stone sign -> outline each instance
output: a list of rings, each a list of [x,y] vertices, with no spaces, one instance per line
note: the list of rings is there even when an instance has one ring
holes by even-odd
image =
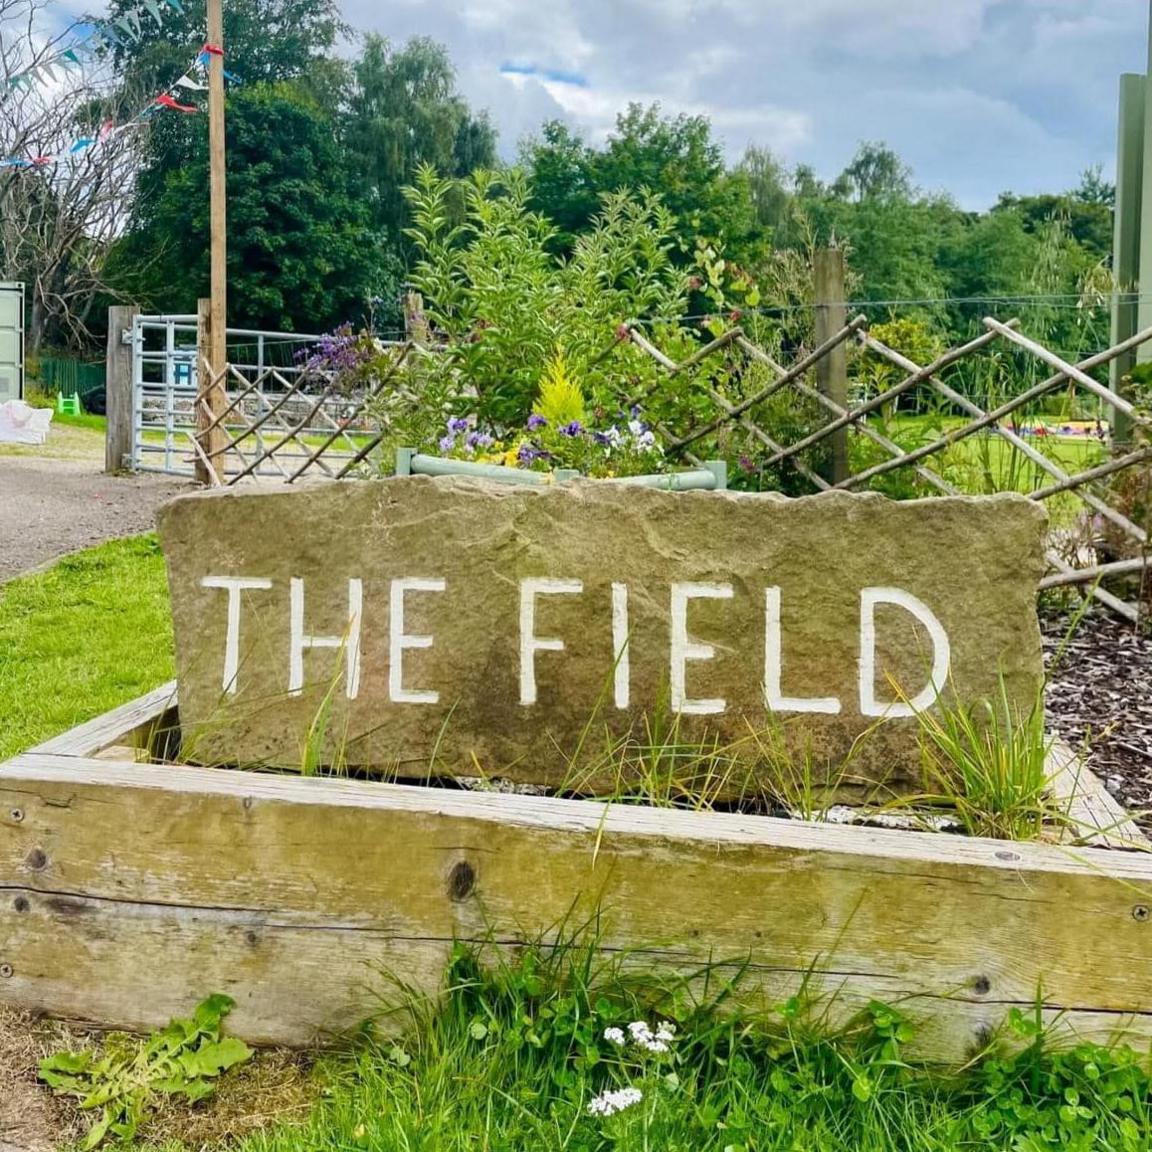
[[[1043,571],[1043,509],[1017,496],[896,503],[875,495],[828,494],[797,500],[743,493],[671,493],[602,482],[533,490],[466,480],[404,478],[288,491],[210,493],[181,498],[161,510],[158,528],[168,563],[175,627],[181,723],[187,752],[199,762],[300,766],[321,740],[326,761],[413,777],[454,772],[560,786],[586,771],[609,788],[620,744],[658,729],[682,747],[720,748],[718,762],[763,763],[781,740],[821,776],[908,783],[920,761],[918,713],[946,700],[997,698],[1002,680],[1022,716],[1032,708],[1044,673],[1034,595]]]

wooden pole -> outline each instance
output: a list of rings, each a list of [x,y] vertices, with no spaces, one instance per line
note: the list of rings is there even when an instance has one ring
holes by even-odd
[[[133,306],[114,306],[109,308],[106,359],[106,395],[107,411],[105,472],[115,475],[130,466],[134,442],[133,346],[123,342],[124,333],[133,331],[133,322],[140,310]]]
[[[845,327],[847,320],[845,293],[846,268],[843,249],[831,248],[816,250],[814,261],[815,291],[815,339],[817,346],[823,345]],[[818,390],[843,409],[848,409],[847,353],[845,343],[838,343],[816,366]],[[831,458],[820,468],[824,478],[833,484],[839,484],[848,479],[850,473],[848,454],[848,427],[836,431],[830,438]]]
[[[224,57],[223,0],[207,0],[207,26],[209,54],[210,244],[211,277],[208,333],[201,333],[197,416],[198,428],[206,430],[226,406],[227,318],[227,244]],[[201,444],[217,480],[222,477],[225,460],[220,453],[226,443],[224,429],[219,425],[204,432]],[[198,459],[197,478],[209,483],[208,465]]]
[[[1146,77],[1132,74],[1121,77],[1120,104],[1120,121],[1118,138],[1114,257],[1113,264],[1115,285],[1112,315],[1112,345],[1124,342],[1138,331],[1142,312],[1149,314],[1139,295],[1141,278],[1141,215],[1144,185],[1146,99]],[[1125,391],[1124,382],[1138,360],[1137,351],[1132,351],[1112,362],[1110,379],[1112,390],[1123,397]],[[1113,447],[1122,456],[1131,440],[1131,423],[1123,413],[1113,410]]]

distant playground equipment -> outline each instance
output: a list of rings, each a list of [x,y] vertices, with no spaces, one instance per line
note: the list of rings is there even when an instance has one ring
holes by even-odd
[[[83,408],[79,394],[74,392],[70,394],[59,392],[57,396],[57,403],[56,408],[57,414],[78,416],[83,414]]]
[[[1026,438],[1072,440],[1093,440],[1105,442],[1109,439],[1111,430],[1108,422],[1097,420],[1052,421],[1036,420],[1019,423],[1015,422],[1006,422],[1003,426]]]

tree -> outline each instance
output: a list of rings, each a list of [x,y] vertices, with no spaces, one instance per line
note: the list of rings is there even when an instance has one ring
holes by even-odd
[[[56,64],[56,79],[49,84],[34,80],[9,88],[9,79],[56,58],[72,42],[68,31],[58,37],[46,36],[39,20],[43,5],[36,0],[0,0],[0,82],[5,95],[0,101],[0,158],[23,160],[25,165],[0,167],[0,279],[24,280],[28,286],[27,343],[34,355],[48,342],[83,342],[89,338],[95,303],[109,290],[106,262],[110,244],[126,223],[139,151],[135,129],[110,133],[103,126],[121,110],[109,69],[63,70]]]
[[[1117,190],[1115,183],[1109,183],[1103,178],[1103,167],[1099,164],[1083,172],[1080,185],[1073,194],[1075,198],[1085,204],[1098,205],[1114,210]]]
[[[710,122],[703,116],[664,116],[658,104],[646,107],[633,103],[617,120],[616,128],[604,149],[594,149],[580,142],[559,124],[546,125],[543,136],[528,145],[522,154],[532,185],[532,206],[559,225],[563,235],[575,236],[589,230],[603,197],[613,192],[646,190],[658,193],[675,218],[678,254],[683,263],[693,258],[699,240],[719,242],[732,259],[748,260],[758,241],[748,180],[743,172],[727,172],[721,147],[712,139]]]
[[[399,49],[379,35],[367,36],[362,54],[353,66],[353,82],[348,115],[348,144],[362,171],[371,196],[373,224],[384,233],[387,246],[397,254],[404,250],[404,231],[410,221],[403,191],[420,167],[428,164],[450,179],[495,166],[495,133],[485,113],[474,115],[456,89],[454,69],[444,46],[426,38],[415,38]]]
[[[784,164],[767,149],[749,145],[737,170],[747,181],[756,225],[774,233],[780,229],[793,204],[793,178]]]
[[[347,28],[342,20],[337,0],[228,0],[224,5],[226,68],[248,85],[314,78],[320,88],[331,84],[330,53]],[[147,34],[135,41],[127,40],[114,51],[114,62],[125,79],[150,90],[161,89],[179,77],[202,46],[206,21],[206,0],[181,0],[182,14],[176,14],[160,5],[166,15],[160,27],[150,25]],[[111,0],[107,19],[114,21],[127,11],[139,9],[139,0]]]
[[[363,311],[369,298],[380,293],[378,250],[359,183],[330,118],[309,95],[289,83],[233,91],[228,108],[228,264],[231,324],[268,330],[320,331]],[[142,174],[133,228],[116,255],[119,273],[144,302],[168,311],[193,312],[197,298],[207,294],[209,275],[208,137],[205,117],[173,119],[156,146],[155,160]],[[184,158],[178,167],[170,163],[173,155]]]
[[[560,120],[544,123],[537,138],[525,142],[521,150],[521,164],[530,175],[531,207],[547,216],[557,230],[555,244],[559,250],[570,251],[579,233],[587,229],[597,210],[599,195],[593,170],[594,154],[579,136]]]
[[[854,196],[857,202],[884,200],[909,200],[913,194],[911,170],[892,149],[883,143],[873,142],[864,142],[860,146],[853,160],[842,174],[836,186],[848,196]]]

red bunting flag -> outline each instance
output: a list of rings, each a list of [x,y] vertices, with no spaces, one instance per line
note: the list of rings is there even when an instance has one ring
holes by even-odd
[[[198,108],[194,106],[182,104],[169,94],[165,93],[156,98],[155,104],[185,113],[195,113],[200,112]]]

